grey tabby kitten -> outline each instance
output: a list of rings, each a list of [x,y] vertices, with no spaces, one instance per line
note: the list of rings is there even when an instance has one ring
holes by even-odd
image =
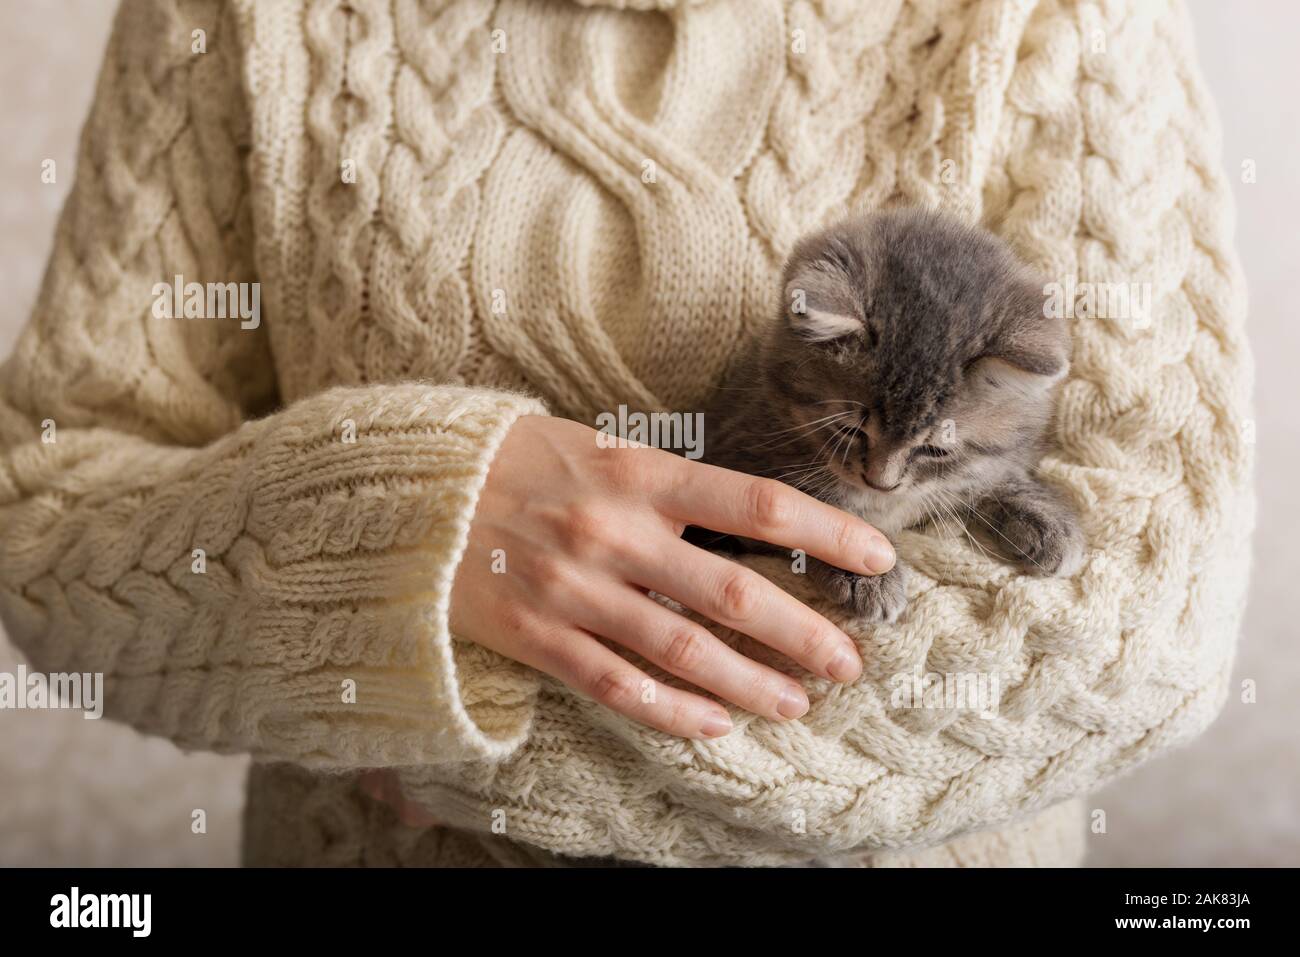
[[[934,212],[911,209],[851,218],[799,241],[785,268],[784,308],[778,319],[740,354],[706,410],[705,462],[783,481],[868,521],[888,536],[930,520],[958,519],[1006,558],[1034,573],[1070,576],[1083,564],[1084,544],[1076,514],[1064,497],[1034,476],[1070,356],[1070,336],[1064,320],[1044,317],[1042,286],[993,234]],[[869,620],[895,621],[904,609],[906,570],[902,560],[884,576],[862,576],[809,558],[808,571],[825,596]],[[720,538],[692,529],[692,540],[715,545]],[[744,540],[744,548],[771,550],[771,546]]]

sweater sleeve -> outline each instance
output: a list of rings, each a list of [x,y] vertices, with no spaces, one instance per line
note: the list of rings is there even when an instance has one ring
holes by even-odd
[[[481,485],[497,445],[519,415],[546,413],[539,401],[507,392],[413,383],[340,388],[277,407],[274,369],[261,317],[186,319],[170,298],[177,282],[257,301],[245,160],[249,130],[227,15],[199,24],[173,22],[171,7],[137,8],[118,18],[79,150],[77,173],[34,312],[0,378],[0,613],[10,637],[40,671],[103,673],[106,715],[191,748],[237,751],[326,769],[500,758],[520,744],[531,720],[536,683],[525,670],[483,649],[454,641],[447,628],[448,595]]]

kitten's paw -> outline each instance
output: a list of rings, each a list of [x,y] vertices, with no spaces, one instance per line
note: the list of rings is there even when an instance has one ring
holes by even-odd
[[[1056,577],[1072,577],[1083,567],[1086,551],[1084,538],[1076,516],[1069,508],[1042,509],[1031,506],[1021,507],[1013,500],[1002,507],[998,515],[998,544],[1004,553],[1027,572]]]
[[[827,598],[852,612],[855,616],[874,623],[894,623],[900,618],[907,605],[906,590],[906,573],[901,563],[896,564],[889,572],[876,576],[860,575],[820,562],[810,564],[810,571],[819,589]]]

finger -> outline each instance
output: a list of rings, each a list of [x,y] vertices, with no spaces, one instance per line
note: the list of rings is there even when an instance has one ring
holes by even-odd
[[[728,734],[734,725],[723,707],[698,695],[670,687],[656,681],[585,632],[575,628],[557,628],[555,632],[538,641],[530,642],[519,660],[548,674],[614,711],[640,723],[682,738],[711,739]]]
[[[806,552],[830,564],[856,573],[881,574],[890,570],[897,560],[892,546],[881,533],[857,517],[773,479],[760,478],[713,466],[679,459],[672,483],[655,498],[658,509],[672,520],[730,534],[739,535]]]
[[[862,670],[862,661],[852,641],[836,626],[751,569],[666,535],[664,547],[643,552],[639,567],[628,568],[626,572],[635,583],[669,597],[713,621],[743,633],[791,657],[812,672],[840,682],[856,680]]]
[[[381,770],[369,770],[362,773],[357,780],[358,788],[371,799],[380,802],[384,802],[384,784],[383,780],[385,773]]]
[[[399,794],[396,807],[399,817],[403,824],[413,827],[426,828],[440,825],[440,820],[418,804],[407,799]]]
[[[796,681],[735,651],[702,626],[652,600],[634,588],[623,586],[621,592],[606,593],[583,614],[582,624],[591,631],[632,650],[671,673],[753,713],[781,721],[801,717],[809,708],[808,696]]]
[[[390,771],[382,769],[373,769],[362,773],[357,782],[360,790],[376,802],[388,805],[395,813],[403,824],[414,827],[427,827],[439,825],[440,821],[421,806],[406,799],[402,793],[397,775]]]

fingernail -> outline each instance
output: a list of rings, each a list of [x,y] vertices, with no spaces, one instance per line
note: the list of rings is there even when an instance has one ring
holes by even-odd
[[[728,716],[715,714],[707,717],[701,725],[701,734],[710,739],[727,735],[733,730],[733,725]]]
[[[870,539],[865,564],[868,571],[874,574],[882,574],[889,571],[896,564],[896,554],[894,548],[884,537],[874,536]]]
[[[827,666],[827,671],[831,678],[837,681],[844,682],[855,680],[861,673],[862,667],[860,658],[853,652],[843,648],[833,657]]]
[[[801,688],[791,686],[786,688],[781,694],[777,706],[778,713],[784,718],[791,719],[800,717],[808,711],[810,705],[807,697]]]

